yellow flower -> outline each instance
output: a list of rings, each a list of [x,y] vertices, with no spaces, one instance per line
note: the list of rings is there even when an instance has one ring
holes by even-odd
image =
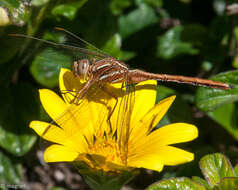
[[[176,165],[194,160],[194,154],[172,146],[170,145],[190,141],[198,137],[198,129],[193,125],[182,123],[176,123],[165,126],[158,129],[154,128],[163,117],[174,100],[176,96],[172,96],[161,101],[155,106],[156,92],[156,81],[150,81],[142,82],[136,85],[133,96],[125,95],[120,85],[107,85],[106,88],[98,88],[95,84],[88,92],[80,105],[73,105],[68,103],[74,98],[75,92],[81,88],[85,82],[74,77],[71,71],[62,68],[59,79],[61,91],[72,90],[66,94],[63,94],[63,100],[52,91],[45,89],[39,91],[42,104],[45,110],[59,126],[39,121],[32,121],[29,126],[34,129],[37,134],[46,140],[53,142],[54,144],[47,148],[44,154],[44,158],[46,162],[67,162],[82,161],[92,168],[106,171],[116,171],[125,170],[133,168],[145,168],[158,171],[162,170],[164,165]],[[112,97],[116,94],[118,97],[118,101]]]

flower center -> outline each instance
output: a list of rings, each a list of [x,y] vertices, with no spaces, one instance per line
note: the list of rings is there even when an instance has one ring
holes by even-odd
[[[111,140],[107,140],[103,139],[105,140],[100,140],[95,142],[93,145],[89,146],[89,154],[93,154],[100,155],[106,158],[107,161],[109,161],[120,164],[123,164],[123,159],[122,153],[119,148],[117,142],[114,141],[116,140],[109,139]]]

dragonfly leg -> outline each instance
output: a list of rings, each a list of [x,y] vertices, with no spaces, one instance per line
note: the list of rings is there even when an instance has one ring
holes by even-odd
[[[78,105],[80,104],[80,100],[85,96],[89,88],[90,88],[94,81],[93,78],[92,74],[90,77],[89,75],[89,80],[87,82],[83,87],[82,89],[81,89],[77,92],[75,97],[70,102],[70,104],[74,104]]]
[[[100,84],[101,89],[107,94],[116,100],[116,102],[112,109],[110,111],[108,115],[108,118],[107,119],[110,127],[111,133],[112,131],[112,127],[111,120],[112,114],[113,114],[118,103],[118,100],[117,96],[110,92],[105,86],[101,85]]]

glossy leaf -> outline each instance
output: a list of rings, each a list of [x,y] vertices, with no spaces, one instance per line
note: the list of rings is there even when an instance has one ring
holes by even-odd
[[[37,82],[38,82],[42,85],[49,87],[54,87],[58,85],[58,77],[61,66],[62,67],[70,68],[70,67],[72,63],[72,58],[69,56],[59,51],[54,50],[49,48],[45,49],[35,57],[30,68],[31,73]]]
[[[0,185],[1,189],[11,189],[11,188],[10,184],[15,185],[16,185],[17,189],[24,188],[24,185],[20,186],[21,178],[21,166],[18,162],[17,164],[17,160],[7,155],[2,152],[0,152],[0,169],[1,167],[0,174]],[[13,185],[12,187],[14,187]]]
[[[105,45],[102,50],[112,56],[120,60],[125,61],[130,59],[134,57],[135,55],[135,53],[131,52],[122,51],[121,48],[121,38],[119,34],[115,34]]]
[[[31,3],[33,6],[41,6],[49,2],[49,0],[32,0]]]
[[[234,168],[234,170],[237,178],[238,176],[238,163]]]
[[[67,38],[66,39],[66,34],[61,32],[62,33],[56,33],[48,32],[48,31],[44,33],[43,39],[46,40],[52,41],[57,43],[62,44],[66,42]]]
[[[132,1],[130,0],[112,0],[110,3],[110,8],[112,12],[114,15],[118,15],[122,13],[123,10],[131,5]]]
[[[65,188],[61,187],[54,187],[49,190],[67,190]]]
[[[157,8],[164,6],[163,5],[163,0],[144,0],[144,2],[148,4]]]
[[[227,73],[222,73],[212,77],[211,80],[223,82],[229,84],[233,86],[233,88],[229,90],[224,90],[207,88],[201,87],[197,90],[196,97],[196,104],[198,108],[204,111],[211,111],[225,104],[234,102],[238,100],[238,81],[237,79],[238,75],[238,71],[234,70],[236,71],[225,72]]]
[[[202,185],[190,179],[185,177],[180,177],[182,178],[172,178],[164,180],[162,180],[156,183],[149,186],[146,190],[180,190],[184,189],[189,190],[206,190],[206,188]]]
[[[192,44],[188,42],[182,41],[181,36],[182,33],[184,28],[183,26],[177,26],[169,30],[163,35],[158,38],[157,51],[157,56],[162,58],[165,59],[171,59],[179,55],[187,54],[192,55],[198,54],[199,52],[199,50],[195,48],[194,48]]]
[[[225,178],[224,178],[220,181],[218,185],[214,187],[214,190],[234,190],[238,189],[238,177],[227,177]]]
[[[120,57],[122,53],[120,49],[121,47],[121,38],[119,34],[115,34],[105,45],[103,48],[103,51],[108,53],[110,55],[119,59],[119,57]]]
[[[194,177],[193,175],[192,180],[204,186],[205,188],[206,186],[206,190],[211,190],[212,189],[207,182],[207,181],[199,177],[195,176]]]
[[[214,153],[216,154],[212,154],[204,156],[199,162],[200,168],[207,181],[211,187],[213,187],[220,182],[221,179],[225,177],[234,177],[235,175],[235,173],[229,160],[223,155],[219,153]]]
[[[60,16],[62,16],[70,20],[73,20],[76,14],[78,9],[82,7],[87,1],[88,0],[79,0],[81,1],[77,1],[72,3],[62,4],[55,6],[52,10],[52,14],[57,17]]]
[[[20,6],[20,2],[17,0],[1,0],[0,2],[0,6],[10,7],[17,8]]]
[[[234,103],[232,104],[227,104],[222,106],[218,108],[212,112],[207,112],[208,115],[214,120],[227,130],[234,138],[238,140],[238,120],[237,115],[238,109],[237,111],[237,107]]]
[[[28,126],[31,121],[39,117],[39,106],[36,94],[37,91],[32,86],[25,84],[19,84],[7,88],[1,87],[0,100],[1,107],[0,108],[0,146],[9,152],[17,156],[21,156],[28,152],[34,144],[36,140],[36,136],[32,133]]]
[[[123,39],[135,33],[144,28],[157,22],[158,22],[158,18],[155,13],[154,9],[145,4],[141,4],[137,9],[131,12],[127,15],[122,15],[119,19],[119,32]]]

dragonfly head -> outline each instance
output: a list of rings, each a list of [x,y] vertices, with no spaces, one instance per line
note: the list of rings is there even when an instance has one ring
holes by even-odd
[[[87,76],[89,69],[89,67],[90,63],[88,59],[81,59],[83,60],[74,61],[72,66],[72,70],[75,76],[77,76],[85,79]]]

